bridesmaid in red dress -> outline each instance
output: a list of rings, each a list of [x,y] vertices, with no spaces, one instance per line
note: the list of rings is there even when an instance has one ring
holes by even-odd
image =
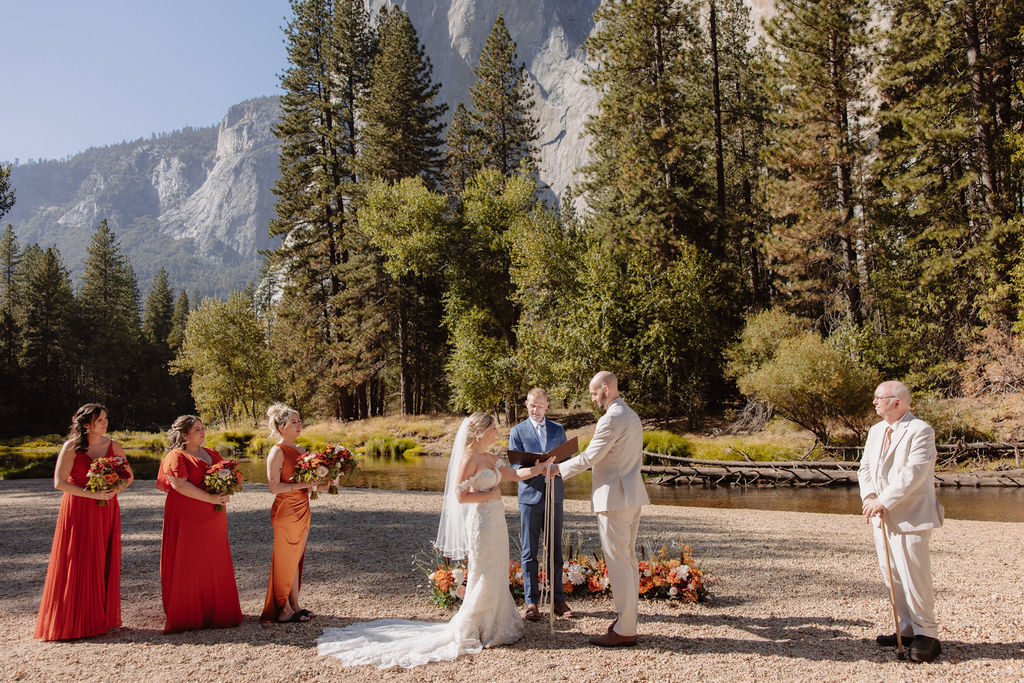
[[[228,538],[226,510],[215,511],[215,504],[226,505],[230,500],[230,494],[209,493],[204,488],[203,479],[209,466],[222,460],[218,452],[203,447],[205,431],[202,421],[194,414],[178,417],[169,431],[170,450],[161,463],[155,487],[167,493],[163,525],[160,567],[163,605],[166,616],[165,634],[195,629],[233,627],[241,623],[242,617]]]
[[[299,602],[304,556],[310,524],[310,511],[308,490],[317,486],[315,482],[288,483],[294,474],[297,459],[305,454],[305,450],[295,445],[294,440],[301,434],[301,423],[298,412],[280,403],[276,403],[267,408],[271,437],[278,437],[278,441],[268,454],[267,471],[269,490],[276,495],[271,511],[274,539],[270,575],[264,609],[260,617],[260,622],[307,622],[315,615],[308,610],[302,609]]]
[[[91,463],[100,456],[126,458],[121,445],[106,436],[108,421],[105,407],[91,402],[79,408],[73,417],[68,437],[58,456],[54,476],[54,488],[63,491],[34,637],[46,640],[64,640],[98,635],[120,626],[120,578],[121,558],[120,511],[116,495],[131,483],[132,477],[112,490],[93,492],[85,488]],[[98,501],[108,501],[101,507]]]

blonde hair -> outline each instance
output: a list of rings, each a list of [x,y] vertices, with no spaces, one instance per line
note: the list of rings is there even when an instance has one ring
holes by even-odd
[[[468,445],[478,439],[481,435],[495,424],[495,420],[494,416],[488,413],[478,411],[471,414],[468,419],[469,420],[466,445]]]
[[[186,443],[186,436],[191,430],[196,422],[201,422],[201,419],[195,415],[182,415],[177,418],[171,426],[168,432],[169,445],[170,449],[181,449],[185,447]]]
[[[280,428],[284,426],[293,416],[298,416],[298,412],[286,405],[280,402],[276,402],[267,408],[266,414],[268,418],[268,423],[271,438],[281,438]]]

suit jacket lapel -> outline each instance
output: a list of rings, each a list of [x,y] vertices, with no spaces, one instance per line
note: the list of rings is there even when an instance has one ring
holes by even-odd
[[[528,452],[540,453],[541,449],[537,434],[532,421],[528,419],[523,425],[529,437],[522,440]]]

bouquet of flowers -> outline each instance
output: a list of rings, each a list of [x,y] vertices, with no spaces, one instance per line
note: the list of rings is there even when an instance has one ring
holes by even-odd
[[[207,470],[203,481],[205,489],[211,493],[225,493],[230,494],[242,489],[243,475],[237,468],[237,461],[223,460],[210,466]],[[224,509],[223,504],[215,504],[215,510],[220,511]]]
[[[329,477],[330,473],[330,462],[326,459],[322,453],[307,453],[296,461],[295,472],[292,478],[292,482],[296,483],[301,482],[319,482]],[[309,496],[310,500],[316,500],[318,497],[318,493],[315,488],[309,491]]]
[[[706,601],[710,594],[704,585],[703,574],[691,556],[689,546],[683,545],[678,558],[668,559],[667,548],[663,546],[650,558],[639,562],[640,581],[639,592],[641,597],[652,599],[660,598],[691,603]]]
[[[122,481],[131,478],[131,472],[126,460],[120,456],[95,458],[90,465],[87,475],[87,481],[85,488],[94,492],[115,489]],[[97,506],[108,506],[108,500],[97,500]]]
[[[327,493],[337,495],[338,487],[334,482],[341,476],[348,476],[357,469],[357,463],[348,449],[342,446],[328,445],[323,451],[319,451],[313,455],[323,460],[328,468],[328,477],[332,480]]]
[[[444,609],[464,599],[466,592],[466,585],[468,574],[465,562],[457,562],[453,564],[434,549],[432,556],[426,560],[417,559],[415,563],[422,574],[426,577],[431,601],[435,606]]]

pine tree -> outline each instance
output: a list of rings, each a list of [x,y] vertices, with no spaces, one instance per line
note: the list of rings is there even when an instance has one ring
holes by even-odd
[[[20,429],[31,433],[39,430],[58,431],[66,426],[68,417],[81,398],[74,380],[80,357],[76,342],[83,330],[78,324],[69,276],[55,247],[43,251],[34,245],[25,251],[22,264],[25,281],[23,336],[24,340],[23,365],[25,382],[22,402],[24,421]],[[105,355],[88,358],[91,364],[113,362]]]
[[[1023,124],[1024,112],[1014,81],[1024,62],[1019,28],[1024,22],[1024,6],[991,0],[889,0],[883,4],[889,19],[878,77],[880,95],[878,159],[874,168],[871,246],[873,308],[871,340],[884,339],[885,343],[870,344],[870,354],[881,369],[922,386],[955,387],[962,359],[983,328],[1007,326],[1016,317],[1009,294],[1009,276],[1020,257],[1021,235],[1022,176],[1004,140]]]
[[[481,168],[482,158],[474,132],[472,117],[461,101],[457,106],[447,131],[445,165],[445,189],[451,197],[458,197],[462,193],[469,178]]]
[[[10,176],[12,167],[9,163],[6,167],[0,164],[0,218],[10,211],[15,202],[15,192],[13,187],[10,183]]]
[[[13,319],[19,296],[17,278],[18,270],[21,259],[21,255],[17,239],[12,227],[9,223],[0,238],[0,310]]]
[[[5,389],[0,394],[0,412],[9,416],[12,426],[20,423],[20,400],[22,381],[20,358],[22,346],[21,328],[15,316],[21,305],[20,289],[17,277],[21,260],[20,250],[12,226],[8,225],[0,239],[0,385]]]
[[[364,178],[376,177],[392,184],[407,178],[421,178],[428,187],[435,187],[440,176],[441,124],[437,123],[447,106],[431,104],[441,86],[430,82],[431,67],[407,14],[397,8],[381,15],[378,51],[373,63],[372,75],[366,95],[360,101],[363,139],[356,166]],[[426,386],[440,380],[437,364],[429,365],[427,377],[415,377],[414,367],[419,359],[435,355],[444,344],[444,337],[435,333],[441,327],[440,285],[436,274],[391,276],[384,270],[383,257],[369,241],[374,253],[362,255],[366,276],[359,279],[377,295],[369,297],[357,290],[351,292],[345,310],[372,305],[387,322],[388,331],[362,329],[375,337],[381,334],[383,343],[377,346],[381,364],[390,365],[390,356],[397,356],[399,407],[402,414],[416,412],[417,386]],[[379,364],[371,359],[368,366]]]
[[[168,282],[167,271],[161,266],[153,278],[145,305],[145,315],[143,323],[143,335],[148,343],[166,347],[173,326],[174,304],[173,294]]]
[[[166,338],[166,342],[171,352],[176,354],[182,344],[184,332],[190,311],[190,302],[187,294],[183,288],[175,302],[174,310],[171,319],[171,324]]]
[[[357,104],[366,87],[374,44],[366,8],[360,0],[292,0],[293,17],[284,31],[289,64],[282,77],[281,117],[273,132],[281,139],[280,163],[281,175],[275,186],[277,218],[270,225],[270,236],[282,236],[281,246],[272,253],[271,264],[284,285],[274,330],[313,325],[316,334],[298,329],[288,339],[305,342],[296,352],[309,359],[316,353],[327,364],[308,380],[317,386],[320,404],[330,407],[330,413],[340,417],[357,417],[358,394],[367,390],[361,379],[353,377],[341,359],[360,355],[349,348],[354,342],[351,325],[346,324],[342,302],[353,281],[349,266],[354,239],[352,201],[357,179],[354,168],[357,140]],[[275,343],[281,365],[292,350]]]
[[[798,314],[820,321],[827,328],[846,318],[858,327],[864,318],[863,285],[863,230],[861,197],[867,154],[863,123],[868,112],[865,84],[870,67],[869,52],[871,8],[869,0],[845,0],[823,3],[812,0],[791,0],[779,5],[777,14],[765,25],[779,64],[773,85],[774,111],[768,160],[771,178],[766,189],[775,224],[769,246],[785,305]]]
[[[597,27],[587,43],[589,54],[597,63],[586,81],[601,93],[597,112],[586,127],[592,137],[591,162],[584,167],[586,200],[593,211],[593,222],[611,248],[633,248],[638,243],[671,259],[675,241],[684,238],[705,249],[715,248],[715,227],[706,217],[714,196],[709,176],[711,134],[710,97],[695,6],[667,0],[613,0],[602,5],[595,14]]]
[[[81,371],[81,391],[109,408],[118,418],[120,424],[133,424],[136,419],[135,397],[140,369],[141,335],[139,308],[139,295],[134,272],[107,222],[102,220],[87,247],[82,280],[76,298],[81,316],[81,334],[86,362]]]
[[[483,166],[496,169],[504,176],[510,176],[519,166],[522,161],[532,162],[536,153],[535,144],[538,138],[537,122],[532,115],[532,88],[525,66],[517,61],[516,46],[508,32],[503,17],[499,14],[485,43],[477,66],[474,70],[477,80],[470,90],[473,106],[471,117],[475,138],[481,154]]]
[[[439,120],[448,107],[444,104],[433,104],[441,86],[431,81],[432,68],[408,15],[397,8],[382,15],[378,33],[379,38],[368,87],[358,103],[362,128],[362,141],[356,163],[357,172],[364,178],[378,176],[391,182],[408,177],[421,176],[432,187],[440,178],[442,140],[440,133],[443,127]]]

